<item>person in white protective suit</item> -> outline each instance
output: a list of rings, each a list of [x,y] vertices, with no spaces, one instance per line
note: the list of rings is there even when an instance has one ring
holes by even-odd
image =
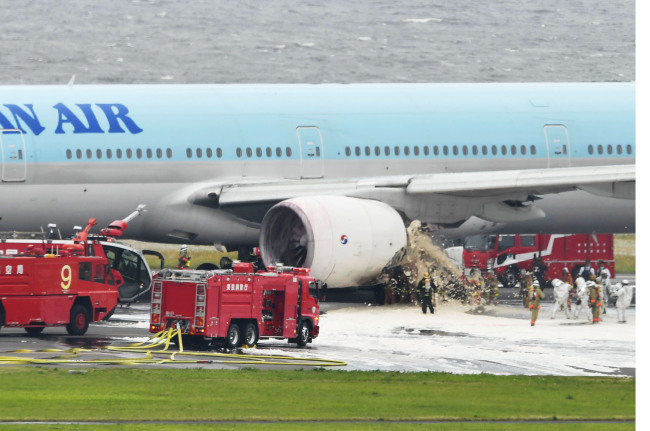
[[[574,314],[573,318],[576,319],[578,318],[582,310],[584,310],[588,321],[592,321],[592,315],[588,306],[589,303],[588,292],[585,279],[579,276],[576,280],[576,295],[578,299],[574,308]]]
[[[629,284],[628,280],[623,280],[622,283],[617,283],[613,286],[612,293],[613,296],[617,297],[616,301],[616,305],[618,318],[618,323],[626,323],[625,314],[625,309],[630,306],[632,298],[633,292],[632,288]]]
[[[556,314],[558,310],[563,309],[568,320],[570,318],[569,311],[569,307],[568,303],[571,286],[558,279],[553,279],[551,283],[553,287],[554,291],[555,304],[553,309],[551,313],[551,319],[555,319]]]

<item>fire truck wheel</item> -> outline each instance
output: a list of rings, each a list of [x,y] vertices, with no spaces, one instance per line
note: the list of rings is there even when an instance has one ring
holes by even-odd
[[[241,330],[239,325],[233,323],[230,326],[227,333],[226,342],[226,347],[232,349],[238,347],[241,343]]]
[[[71,335],[81,335],[85,334],[88,328],[90,320],[90,314],[85,306],[78,304],[73,307],[70,314],[70,323],[66,326],[67,332]]]
[[[296,342],[299,347],[304,347],[308,342],[311,335],[311,329],[309,323],[306,321],[302,321],[299,328],[297,335]]]
[[[255,346],[258,341],[258,332],[257,325],[252,323],[248,323],[245,327],[244,332],[244,336],[243,343],[250,347]]]
[[[28,335],[37,335],[41,333],[43,331],[44,327],[27,327],[25,328],[24,328]]]

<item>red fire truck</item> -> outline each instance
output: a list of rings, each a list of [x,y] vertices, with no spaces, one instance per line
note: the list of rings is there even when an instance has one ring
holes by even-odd
[[[119,271],[122,275],[124,283],[119,286],[120,303],[130,303],[148,299],[151,286],[151,271],[144,256],[146,254],[157,256],[161,261],[161,269],[163,264],[163,259],[160,253],[149,250],[140,251],[125,244],[117,242],[115,238],[121,236],[127,227],[129,222],[143,211],[145,206],[141,204],[137,210],[122,220],[113,221],[107,228],[102,229],[99,235],[90,233],[89,229],[94,226],[95,222],[88,226],[73,239],[62,239],[60,233],[55,225],[49,225],[47,231],[43,230],[39,232],[0,232],[0,256],[10,256],[22,254],[28,249],[41,249],[43,253],[56,254],[60,251],[74,249],[74,255],[84,255],[86,251],[82,243],[89,242],[102,244],[102,249],[89,248],[90,257],[94,255],[108,257],[111,268]],[[79,226],[75,230],[82,230]]]
[[[467,237],[464,242],[463,249],[463,261],[466,272],[476,267],[483,272],[493,269],[502,283],[506,287],[512,287],[518,282],[520,269],[534,271],[536,266],[542,265],[546,266],[545,281],[560,277],[564,267],[568,268],[575,280],[578,272],[584,264],[586,259],[591,259],[596,269],[598,260],[602,259],[614,278],[615,274],[614,253],[614,236],[610,234],[603,234],[591,235],[586,234],[564,235],[523,234],[521,235],[480,235]]]
[[[163,270],[154,277],[151,301],[150,332],[156,333],[164,329],[180,327],[184,340],[211,340],[230,348],[243,345],[254,346],[259,339],[280,338],[304,346],[319,334],[319,307],[318,296],[319,282],[308,274],[308,269],[278,266],[274,271],[255,273],[252,263],[237,263],[232,270],[201,271],[197,270]]]
[[[108,259],[104,257],[99,244],[90,244],[100,256],[75,256],[72,249],[58,255],[49,254],[45,255],[39,250],[30,249],[28,254],[12,256],[0,256],[0,326],[15,327],[24,327],[28,334],[39,334],[46,326],[66,326],[67,332],[72,335],[83,335],[87,330],[90,322],[101,320],[112,313],[118,302],[118,287],[124,282],[118,271],[110,269]]]

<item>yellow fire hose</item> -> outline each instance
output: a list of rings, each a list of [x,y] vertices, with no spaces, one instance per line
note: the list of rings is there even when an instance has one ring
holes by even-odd
[[[0,364],[46,365],[59,364],[90,364],[123,365],[163,364],[171,363],[178,364],[213,364],[262,365],[308,366],[319,367],[346,366],[345,362],[341,361],[317,358],[299,358],[288,356],[266,355],[248,355],[232,353],[200,352],[183,351],[181,331],[178,326],[153,335],[148,341],[121,347],[109,346],[99,349],[90,349],[74,348],[69,350],[55,349],[30,350],[22,349],[9,352],[19,356],[0,356]],[[117,358],[83,359],[81,355],[91,353],[103,353],[112,351],[144,354],[144,356],[133,358]],[[175,336],[178,341],[178,351],[168,350],[170,343]],[[34,353],[61,353],[61,355],[50,357],[34,357]],[[189,359],[176,359],[180,356]],[[20,356],[25,354],[30,356]]]

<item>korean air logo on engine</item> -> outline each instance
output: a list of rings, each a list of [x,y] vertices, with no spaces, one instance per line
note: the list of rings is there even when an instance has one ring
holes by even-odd
[[[348,242],[348,236],[346,235],[342,235],[340,239],[341,244],[346,245]]]

